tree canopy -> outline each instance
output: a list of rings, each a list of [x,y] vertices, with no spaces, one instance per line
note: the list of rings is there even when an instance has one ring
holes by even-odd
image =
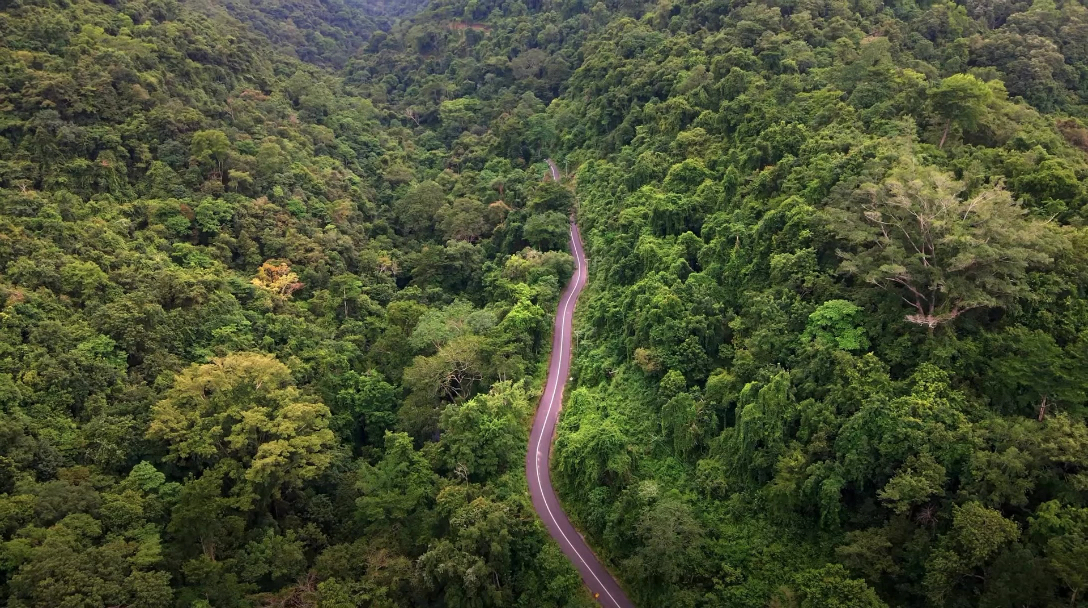
[[[572,383],[556,436],[553,479],[569,513],[639,606],[1074,607],[1085,604],[1088,465],[1088,189],[1088,11],[1082,1],[818,2],[679,0],[329,0],[11,0],[0,5],[0,604],[14,606],[228,607],[593,606],[576,572],[533,514],[520,461],[547,362],[552,314],[575,266],[567,250],[573,216],[585,239],[590,275],[575,321]]]

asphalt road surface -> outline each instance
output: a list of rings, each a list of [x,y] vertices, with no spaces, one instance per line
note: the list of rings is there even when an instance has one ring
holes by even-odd
[[[551,535],[578,570],[584,582],[600,604],[609,608],[634,608],[616,580],[595,556],[562,509],[551,483],[550,454],[558,417],[563,401],[564,388],[569,378],[571,355],[572,319],[577,299],[586,282],[587,264],[577,225],[572,221],[570,227],[571,251],[576,263],[575,273],[561,295],[555,320],[551,356],[545,389],[538,407],[530,436],[526,465],[528,484],[533,505]],[[553,179],[559,180],[558,170],[553,162],[548,160]]]
[[[549,166],[551,174],[553,181],[559,182],[560,178],[559,171],[555,163],[552,159],[547,159],[546,161]]]

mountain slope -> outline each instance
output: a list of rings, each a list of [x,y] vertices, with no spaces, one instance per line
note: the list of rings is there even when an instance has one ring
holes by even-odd
[[[264,17],[233,7],[155,2],[105,4],[78,2],[5,4],[0,11],[0,457],[0,595],[7,606],[103,605],[168,606],[517,604],[578,606],[587,601],[576,574],[532,515],[520,464],[548,316],[573,265],[551,240],[523,238],[525,208],[563,204],[532,169],[495,162],[488,176],[442,174],[445,155],[406,143],[412,134],[368,100],[348,93],[327,65],[370,33],[360,32],[307,64],[295,40],[319,41],[343,15],[308,5],[296,40],[282,22],[265,32],[274,8]]]
[[[577,319],[571,394],[559,424],[553,476],[565,506],[640,606],[1076,606],[1086,579],[1085,268],[1087,10],[1079,1],[916,3],[437,0],[414,14],[407,4],[132,1],[109,4],[79,1],[0,3],[0,594],[10,606],[94,605],[541,606],[589,604],[578,577],[532,513],[520,464],[547,349],[550,315],[574,266],[566,250],[568,217],[576,211],[592,265]],[[551,156],[576,178],[577,196],[541,179]]]

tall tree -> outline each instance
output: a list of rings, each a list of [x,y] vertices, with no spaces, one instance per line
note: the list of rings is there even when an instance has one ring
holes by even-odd
[[[1031,217],[1001,186],[986,186],[973,196],[961,197],[965,185],[934,166],[921,165],[909,157],[894,168],[880,184],[867,184],[845,200],[833,200],[826,214],[831,228],[843,243],[841,270],[896,294],[914,310],[905,316],[908,321],[932,329],[974,308],[1002,306],[1029,292],[1025,278],[1030,269],[1047,266],[1060,242],[1059,234],[1044,221]]]
[[[228,471],[236,484],[233,491],[242,501],[280,495],[284,489],[297,487],[320,473],[330,464],[335,437],[328,427],[330,412],[320,400],[302,393],[295,385],[289,369],[273,356],[259,353],[234,353],[207,364],[190,366],[175,378],[174,386],[154,408],[148,437],[165,442],[169,451],[167,459],[195,472],[220,467]]]
[[[986,83],[970,74],[955,74],[942,80],[940,84],[929,93],[929,100],[934,112],[945,122],[938,147],[943,148],[952,125],[956,124],[965,129],[972,129],[976,127],[988,108],[987,107],[994,97],[993,91]]]

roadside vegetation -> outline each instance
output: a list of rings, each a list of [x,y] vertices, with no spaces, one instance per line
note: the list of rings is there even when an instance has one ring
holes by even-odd
[[[1088,595],[1088,234],[1088,9],[1076,0],[930,2],[469,0],[366,3],[328,1],[14,0],[0,4],[0,597],[10,607],[591,606],[576,573],[534,517],[521,466],[558,295],[571,273],[566,220],[575,209],[590,258],[590,279],[576,318],[574,377],[556,443],[554,480],[573,517],[640,606],[1075,607]],[[555,158],[570,183],[548,182],[546,158]]]

